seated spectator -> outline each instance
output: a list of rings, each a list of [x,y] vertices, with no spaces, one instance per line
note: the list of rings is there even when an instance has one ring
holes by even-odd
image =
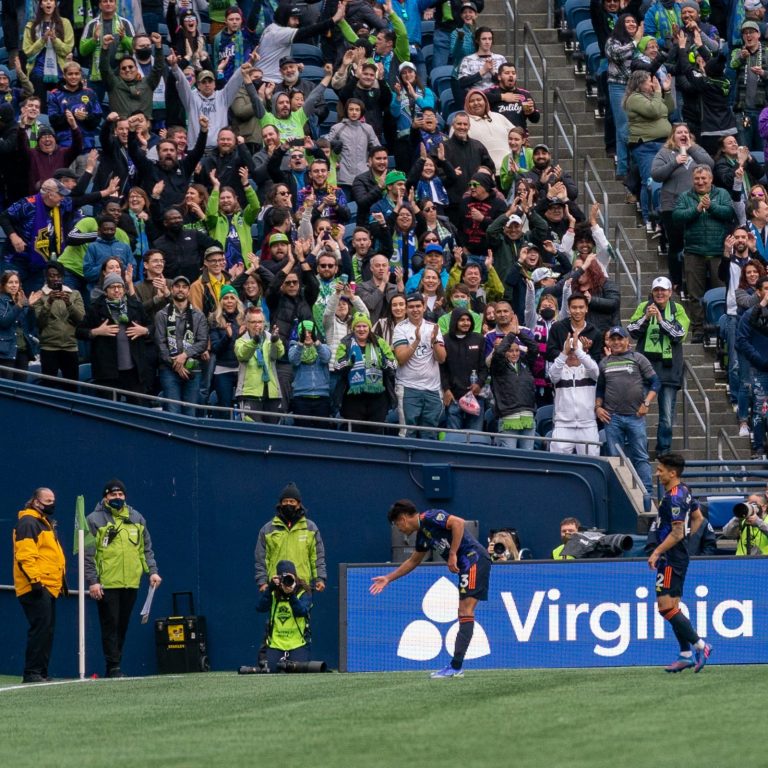
[[[341,375],[343,383],[343,394],[341,402],[341,414],[343,418],[358,421],[371,422],[370,426],[354,424],[351,431],[379,434],[384,432],[383,424],[394,397],[394,372],[397,366],[394,354],[387,341],[373,333],[369,317],[365,314],[356,313],[351,322],[352,332],[342,339],[338,345],[335,357],[334,370]]]
[[[484,422],[484,398],[480,397],[481,388],[487,376],[487,370],[485,360],[485,341],[482,335],[474,330],[475,320],[470,310],[466,308],[455,308],[450,315],[450,326],[448,332],[444,337],[446,357],[440,368],[443,396],[443,404],[446,410],[446,427],[449,429],[482,431]],[[479,406],[477,413],[471,413],[461,407],[460,401],[469,391],[475,397]]]
[[[330,348],[322,340],[312,320],[300,321],[297,328],[297,339],[290,342],[288,358],[294,369],[292,385],[291,412],[297,415],[328,418],[331,414],[330,399],[330,376],[329,365],[331,358]],[[301,418],[296,424],[303,427],[330,428],[329,422]]]
[[[508,333],[493,351],[490,362],[491,384],[494,397],[495,409],[498,420],[496,441],[500,447],[533,450],[534,442],[531,438],[534,434],[534,421],[536,409],[536,395],[534,379],[527,365],[521,358],[521,351],[518,339],[513,333]],[[529,353],[535,354],[535,346],[531,346]]]
[[[223,285],[221,290],[218,304],[209,317],[211,353],[215,360],[215,366],[213,370],[213,388],[217,396],[217,407],[232,408],[234,404],[234,395],[238,376],[239,364],[235,352],[235,342],[246,332],[245,309],[239,299],[236,289],[230,285]],[[216,412],[217,418],[228,418],[224,414]]]
[[[93,383],[105,387],[143,394],[152,382],[154,375],[147,364],[145,341],[151,332],[149,319],[145,313],[141,302],[133,296],[127,294],[125,283],[118,272],[106,275],[103,285],[103,293],[93,301],[77,330],[77,337],[89,341]],[[146,404],[141,398],[126,397],[127,402],[137,405]],[[111,398],[110,392],[96,391],[97,396]]]
[[[494,78],[497,74],[500,66],[506,62],[506,58],[502,55],[492,51],[494,40],[494,32],[490,27],[480,26],[475,29],[474,38],[477,52],[463,58],[457,70],[458,87],[463,95],[471,88],[478,88],[484,91],[494,86]]]
[[[160,365],[159,374],[163,397],[176,402],[163,402],[163,411],[195,416],[197,410],[193,407],[200,401],[201,375],[201,360],[206,357],[209,343],[209,328],[204,314],[189,303],[190,282],[184,275],[173,278],[171,289],[172,302],[156,313],[155,320],[155,341],[158,348]]]
[[[487,97],[482,90],[474,88],[468,91],[464,104],[464,108],[470,119],[469,136],[480,141],[487,148],[496,168],[500,168],[508,152],[508,134],[513,125],[504,115],[492,111]]]
[[[600,452],[600,445],[585,445],[585,443],[600,443],[595,416],[595,398],[599,369],[597,363],[585,352],[579,339],[569,334],[566,338],[564,348],[549,368],[549,375],[554,387],[554,410],[552,440],[549,446],[550,452],[557,453],[597,456]]]
[[[264,415],[258,412],[279,413],[282,409],[282,402],[275,361],[284,354],[284,345],[275,327],[271,333],[266,329],[266,318],[257,306],[250,306],[246,312],[246,331],[235,340],[235,354],[240,364],[236,392],[236,397],[244,414],[244,420],[272,424],[278,423],[279,417]]]

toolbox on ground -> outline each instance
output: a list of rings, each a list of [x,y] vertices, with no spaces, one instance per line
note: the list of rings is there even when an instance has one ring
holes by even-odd
[[[207,645],[206,618],[195,614],[193,592],[174,592],[172,596],[173,616],[155,620],[155,636],[158,674],[172,674],[192,672],[205,672],[210,670]],[[181,615],[178,605],[178,598],[185,595],[188,600],[189,614]]]

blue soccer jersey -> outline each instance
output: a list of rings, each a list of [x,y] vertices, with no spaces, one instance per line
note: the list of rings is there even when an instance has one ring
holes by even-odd
[[[432,509],[420,513],[419,517],[420,525],[416,540],[415,549],[420,552],[425,552],[432,548],[447,562],[453,539],[453,532],[447,528],[447,523],[451,515],[444,510]],[[457,564],[461,572],[465,572],[481,558],[489,558],[488,553],[472,535],[465,531],[460,542],[457,554]]]
[[[673,547],[662,554],[659,563],[660,568],[665,562],[676,570],[688,568],[689,556],[687,546],[687,538],[689,530],[689,520],[691,512],[699,509],[699,505],[687,486],[681,483],[666,493],[660,504],[656,523],[659,543],[663,541],[671,534],[673,522],[683,522],[686,537]]]

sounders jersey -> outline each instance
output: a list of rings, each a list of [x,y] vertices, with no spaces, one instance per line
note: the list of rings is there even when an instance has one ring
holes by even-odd
[[[687,541],[690,513],[695,510],[699,509],[699,504],[693,497],[688,487],[681,483],[666,493],[660,504],[656,522],[658,541],[660,545],[671,533],[673,523],[679,521],[683,523],[685,532],[685,538],[661,555],[658,567],[662,567],[664,561],[675,569],[685,569],[689,561]]]
[[[447,528],[447,522],[451,515],[444,510],[432,509],[419,514],[420,527],[417,533],[415,548],[417,552],[425,552],[433,548],[446,562],[450,552],[453,537],[452,531]],[[489,558],[488,553],[476,539],[465,530],[457,552],[457,564],[461,572],[465,572],[482,557]]]

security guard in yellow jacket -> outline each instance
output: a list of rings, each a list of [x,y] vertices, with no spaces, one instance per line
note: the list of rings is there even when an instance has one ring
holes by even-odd
[[[56,600],[62,594],[66,595],[65,566],[65,556],[56,534],[55,523],[52,519],[55,511],[55,495],[50,488],[38,488],[22,510],[18,514],[18,521],[13,535],[14,557],[14,579],[15,591],[29,624],[23,679],[23,683],[37,683],[48,681],[48,666],[54,637]]]

